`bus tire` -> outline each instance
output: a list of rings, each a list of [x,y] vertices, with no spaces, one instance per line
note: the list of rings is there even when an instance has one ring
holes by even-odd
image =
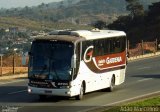
[[[115,83],[115,76],[113,75],[111,79],[110,87],[108,89],[109,92],[113,92],[114,91]]]
[[[76,100],[82,100],[83,99],[84,91],[84,84],[82,83],[80,90],[80,91],[79,95],[76,96]]]

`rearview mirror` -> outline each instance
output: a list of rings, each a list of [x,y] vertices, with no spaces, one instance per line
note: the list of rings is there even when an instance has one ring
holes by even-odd
[[[130,54],[131,53],[127,52],[127,58],[130,58]]]
[[[32,53],[30,52],[28,52],[29,57]]]

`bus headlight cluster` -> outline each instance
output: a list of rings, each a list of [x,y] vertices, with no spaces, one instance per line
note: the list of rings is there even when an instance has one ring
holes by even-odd
[[[69,86],[62,86],[59,88],[64,89],[69,89],[71,87]]]
[[[29,87],[28,89],[28,93],[31,93],[32,91]]]

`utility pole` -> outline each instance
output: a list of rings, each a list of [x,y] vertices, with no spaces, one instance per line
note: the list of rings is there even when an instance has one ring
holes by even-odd
[[[127,44],[127,49],[128,47],[127,51],[129,54],[130,46],[130,41],[128,39]]]
[[[13,73],[14,75],[15,73],[14,68],[15,64],[14,63],[15,63],[14,54],[13,52]]]
[[[17,50],[17,48],[14,48],[13,51],[13,74],[15,74],[15,54]]]
[[[157,52],[158,48],[157,49],[158,45],[158,41],[156,37],[155,48],[155,54]]]
[[[3,54],[0,54],[1,60],[1,69],[0,76],[2,76],[3,63],[3,58],[2,60]]]
[[[141,44],[142,44],[141,48],[142,46],[142,55],[144,55],[144,41],[142,40]]]

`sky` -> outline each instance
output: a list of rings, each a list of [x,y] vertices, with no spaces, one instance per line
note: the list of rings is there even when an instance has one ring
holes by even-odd
[[[32,6],[36,6],[42,3],[47,3],[61,1],[63,0],[0,0],[0,8],[8,8],[6,9],[19,7]]]

